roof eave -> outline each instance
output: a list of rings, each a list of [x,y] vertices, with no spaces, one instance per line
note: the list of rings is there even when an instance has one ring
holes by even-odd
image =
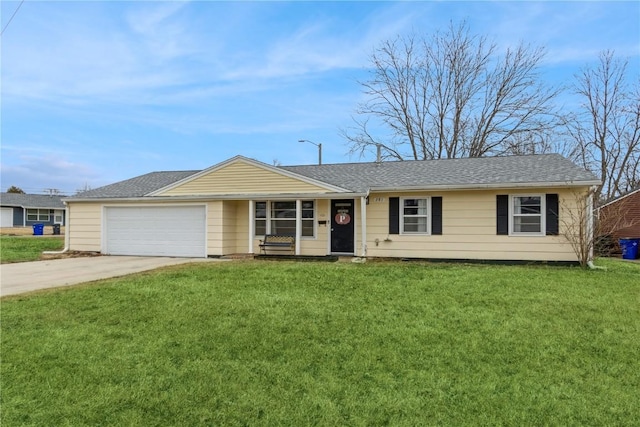
[[[366,192],[343,192],[335,193],[281,193],[259,194],[236,194],[202,195],[166,196],[150,196],[123,198],[124,197],[104,198],[81,198],[65,199],[65,202],[80,202],[84,203],[89,202],[147,202],[151,203],[162,202],[190,202],[188,201],[197,202],[216,200],[275,200],[318,199],[340,199],[356,197],[365,197],[369,194]]]
[[[54,206],[34,205],[30,205],[10,204],[2,204],[3,207],[12,207],[26,209],[62,209],[65,207],[63,206]]]
[[[445,184],[421,186],[405,186],[383,187],[371,187],[370,192],[393,191],[430,191],[437,190],[441,191],[446,190],[472,190],[491,189],[514,188],[533,188],[556,187],[585,187],[595,185],[599,185],[601,181],[593,180],[588,181],[570,181],[548,182],[500,183],[476,184]]]
[[[639,192],[640,192],[640,188],[638,188],[628,193],[611,200],[605,204],[599,207],[599,209],[603,208],[611,204],[616,203],[622,200]]]

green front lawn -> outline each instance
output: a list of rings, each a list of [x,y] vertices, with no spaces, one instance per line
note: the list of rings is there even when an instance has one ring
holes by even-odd
[[[64,245],[64,236],[55,237],[43,236],[12,236],[0,235],[0,263],[6,263],[32,261],[39,260],[43,251],[55,251],[63,249]]]
[[[1,421],[2,426],[27,425],[158,425],[290,426],[389,425],[640,425],[640,265],[607,260],[608,271],[586,271],[576,268],[479,266],[412,263],[332,263],[253,262],[193,264],[61,290],[7,298],[2,300]]]

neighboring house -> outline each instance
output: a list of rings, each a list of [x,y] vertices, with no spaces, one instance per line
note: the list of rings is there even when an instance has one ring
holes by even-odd
[[[612,237],[615,243],[622,238],[640,238],[640,187],[603,205],[599,209],[598,215],[604,223],[601,228]]]
[[[578,259],[562,233],[567,211],[575,206],[577,193],[599,184],[599,179],[561,156],[547,155],[414,161],[331,164],[300,166],[272,166],[240,155],[201,171],[155,172],[85,192],[65,200],[68,210],[67,247],[72,250],[101,252],[105,254],[201,257],[260,252],[259,244],[266,234],[286,234],[295,236],[294,254],[308,256],[345,255],[400,258],[551,261],[574,262]]]
[[[37,223],[47,225],[52,225],[56,224],[65,225],[65,206],[62,200],[61,196],[49,195],[42,195],[11,193],[0,193],[0,227],[21,227],[30,226]]]

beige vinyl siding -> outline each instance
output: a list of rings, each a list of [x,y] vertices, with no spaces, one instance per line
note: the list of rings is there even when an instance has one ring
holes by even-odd
[[[302,238],[301,243],[301,254],[311,256],[324,256],[328,254],[328,237],[331,226],[330,221],[330,201],[322,199],[315,201],[316,205],[315,232],[316,233],[315,238]],[[318,221],[327,221],[326,225],[319,225]]]
[[[68,215],[66,233],[69,233],[69,249],[75,251],[90,251],[97,252],[101,251],[102,207],[101,203],[68,203]]]
[[[248,239],[248,229],[243,224],[247,222],[248,214],[248,202],[244,201],[213,201],[208,203],[207,232],[207,254],[210,256],[217,256],[228,255],[238,253],[247,253]],[[243,216],[242,210],[246,211]]]
[[[367,230],[367,255],[377,257],[460,259],[577,261],[577,259],[569,243],[562,234],[566,228],[562,224],[571,216],[567,215],[568,200],[573,200],[573,190],[561,189],[511,189],[509,190],[493,190],[405,193],[371,193],[368,207]],[[560,201],[560,236],[505,236],[496,234],[496,194],[532,194],[534,193],[558,193]],[[403,197],[412,195],[439,196],[443,198],[442,224],[443,228],[443,235],[388,235],[388,222],[389,197]],[[381,197],[384,201],[375,201]]]
[[[225,254],[244,253],[248,253],[248,244],[249,228],[248,224],[249,214],[249,201],[226,201],[224,212],[224,233],[225,239],[224,248]]]
[[[186,182],[159,195],[167,196],[188,195],[227,194],[259,194],[263,193],[278,194],[305,193],[326,193],[327,189],[309,183],[252,165],[238,161]]]
[[[220,256],[224,254],[223,248],[224,242],[223,220],[222,215],[223,205],[223,201],[215,201],[207,203],[207,256]]]

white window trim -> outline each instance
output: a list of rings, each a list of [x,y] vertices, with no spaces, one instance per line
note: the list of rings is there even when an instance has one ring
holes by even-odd
[[[63,224],[64,220],[64,210],[59,210],[55,209],[53,215],[53,220],[54,224]],[[59,216],[59,220],[58,218]]]
[[[546,195],[543,193],[532,193],[528,194],[509,194],[509,236],[530,236],[539,237],[546,236]],[[539,215],[541,228],[540,232],[518,232],[514,231],[514,219],[515,215],[514,210],[514,199],[519,197],[539,197],[541,202],[540,205],[541,211]],[[539,216],[532,214],[521,214],[520,216]]]
[[[422,236],[431,235],[431,220],[432,216],[431,201],[431,196],[415,195],[417,196],[405,197],[401,197],[399,203],[399,213],[400,229],[399,231],[401,235],[418,235]],[[427,199],[427,212],[426,216],[427,222],[427,232],[404,232],[405,225],[404,221],[405,217],[404,212],[404,200],[414,200],[416,199]]]
[[[279,200],[275,199],[273,200],[263,200],[255,201],[253,210],[254,210],[253,220],[254,226],[254,238],[263,238],[264,235],[255,233],[255,221],[260,220],[265,221],[265,228],[266,234],[271,234],[271,222],[274,218],[271,217],[271,204],[274,202],[289,202],[293,200]],[[299,199],[301,204],[309,201],[313,202],[313,218],[300,218],[300,225],[304,221],[312,221],[313,227],[313,236],[301,236],[301,240],[316,240],[318,235],[317,230],[317,208],[318,204],[316,199]],[[266,218],[258,218],[255,214],[255,206],[260,202],[266,202]],[[298,212],[295,218],[290,219],[293,223],[293,221],[297,222]],[[303,209],[301,205],[299,214],[302,215]],[[300,228],[300,233],[303,231]]]
[[[50,222],[51,220],[51,214],[50,209],[31,208],[27,208],[26,211],[26,219],[27,221],[44,222]],[[36,211],[36,218],[38,219],[32,220],[34,219],[29,219],[29,211]],[[42,212],[46,212],[47,218],[46,220],[40,219],[41,213]]]

